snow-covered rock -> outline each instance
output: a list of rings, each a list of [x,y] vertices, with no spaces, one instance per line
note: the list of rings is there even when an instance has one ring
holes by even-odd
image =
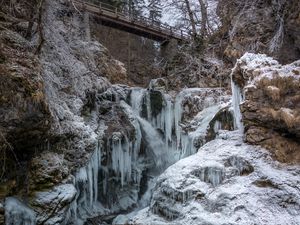
[[[270,150],[277,160],[284,162],[300,162],[300,100],[300,60],[288,65],[282,65],[272,58],[262,54],[247,53],[238,60],[232,72],[233,87],[233,95],[235,100],[234,105],[237,112],[236,120],[240,121],[242,117],[245,128],[246,141],[253,144],[258,144]],[[240,108],[238,105],[242,103]]]
[[[37,216],[37,223],[39,224],[52,225],[57,224],[61,224],[64,222],[70,208],[70,204],[75,198],[77,192],[73,184],[61,184],[63,185],[56,186],[52,189],[48,191],[40,192],[36,192],[34,200],[31,202],[31,206],[33,206]]]
[[[243,225],[256,224],[265,225],[269,224],[280,225],[295,225],[300,223],[300,168],[296,166],[289,166],[275,162],[271,158],[268,152],[261,148],[243,143],[240,131],[221,132],[217,139],[206,144],[196,154],[181,160],[167,169],[158,179],[151,202],[150,206],[140,211],[131,220],[130,224],[193,224],[197,225],[212,224],[230,224]]]
[[[31,171],[30,177],[30,181],[31,189],[34,190],[39,190],[52,187],[56,184],[58,184],[69,175],[69,171],[67,166],[65,162],[64,163],[63,155],[52,152],[44,152],[44,153],[40,155],[33,158],[30,163]]]

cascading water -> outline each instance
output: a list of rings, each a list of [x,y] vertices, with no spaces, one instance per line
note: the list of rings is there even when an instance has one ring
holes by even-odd
[[[204,138],[210,121],[221,108],[223,106],[215,103],[217,102],[212,98],[206,97],[203,101],[203,114],[198,115],[200,122],[195,130],[190,132],[185,131],[182,126],[183,101],[188,98],[192,98],[192,95],[197,95],[197,93],[207,92],[212,89],[196,88],[186,89],[180,92],[174,99],[168,94],[160,92],[160,101],[156,100],[156,102],[162,102],[162,106],[159,113],[153,113],[156,109],[151,108],[155,105],[151,102],[153,91],[147,91],[144,89],[138,89],[136,88],[131,90],[130,103],[137,116],[144,116],[151,125],[156,129],[162,132],[162,138],[165,144],[165,149],[168,153],[169,162],[173,163],[196,152],[196,148],[194,145],[194,141],[198,136]],[[147,116],[143,115],[143,112],[147,112]]]
[[[144,119],[139,117],[138,119],[141,125],[143,131],[145,135],[144,136],[145,140],[147,143],[147,149],[148,155],[152,158],[155,163],[156,167],[161,168],[162,168],[167,159],[165,146],[163,142],[161,137],[157,131],[149,122]]]

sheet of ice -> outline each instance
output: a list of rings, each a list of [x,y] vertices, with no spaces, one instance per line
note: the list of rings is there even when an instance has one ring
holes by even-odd
[[[232,101],[234,116],[234,128],[239,130],[243,133],[244,128],[243,126],[242,119],[242,115],[240,109],[240,104],[242,103],[243,99],[242,93],[240,87],[233,82],[232,77],[231,79],[232,97]]]
[[[134,112],[138,115],[140,115],[142,109],[143,99],[145,95],[146,91],[146,89],[138,88],[133,88],[132,90],[131,88],[130,102],[133,112]]]

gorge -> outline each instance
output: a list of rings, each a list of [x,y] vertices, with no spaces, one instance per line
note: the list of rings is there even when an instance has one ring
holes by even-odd
[[[1,155],[0,206],[0,224],[11,225],[37,225],[152,224],[162,225],[185,224],[227,224],[263,224],[300,225],[300,70],[298,32],[300,23],[299,8],[290,6],[299,4],[296,0],[286,3],[271,0],[265,13],[269,15],[271,9],[280,12],[281,3],[289,13],[283,13],[282,18],[289,22],[285,29],[287,36],[278,52],[269,52],[257,44],[257,49],[247,49],[252,35],[242,34],[241,28],[247,18],[242,18],[240,23],[235,23],[241,16],[235,10],[229,15],[226,0],[219,1],[218,8],[222,25],[219,35],[226,30],[233,36],[226,40],[211,37],[210,46],[218,39],[220,43],[216,52],[213,47],[200,54],[189,50],[196,48],[193,44],[179,45],[175,51],[175,56],[166,63],[165,70],[156,65],[152,69],[133,73],[144,66],[134,65],[129,61],[126,65],[118,60],[100,42],[101,30],[94,17],[76,8],[71,0],[43,0],[40,17],[33,25],[33,36],[29,40],[25,35],[29,24],[21,17],[30,11],[17,0],[14,15],[9,14],[10,4],[4,4],[0,15],[0,148]],[[243,12],[249,14],[257,8],[257,15],[250,19],[268,33],[273,25],[269,20],[259,24],[262,0],[249,6],[243,5]],[[259,37],[254,41],[274,44],[274,37]],[[292,53],[281,60],[289,46]],[[231,25],[225,18],[227,13],[233,21]],[[111,52],[117,53],[116,46],[112,43]],[[141,40],[145,49],[149,43]],[[223,50],[223,58],[216,55]],[[240,6],[231,2],[238,10]],[[262,35],[263,30],[254,34]],[[160,59],[157,53],[155,60]]]

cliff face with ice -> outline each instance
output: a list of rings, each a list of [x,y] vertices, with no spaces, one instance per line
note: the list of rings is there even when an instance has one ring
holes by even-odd
[[[1,98],[1,115],[4,119],[0,124],[5,132],[1,136],[9,159],[4,177],[1,181],[1,190],[0,219],[7,224],[22,224],[25,220],[27,224],[83,224],[87,219],[95,221],[99,218],[110,221],[113,216],[148,204],[150,195],[148,190],[153,179],[167,167],[180,159],[195,153],[198,148],[208,141],[214,138],[219,129],[233,129],[232,118],[229,107],[230,98],[223,88],[187,88],[178,92],[166,89],[152,82],[148,89],[133,88],[122,85],[111,85],[107,78],[115,77],[126,78],[126,72],[120,63],[110,57],[106,49],[96,41],[90,41],[89,26],[84,15],[80,15],[68,1],[45,1],[42,20],[44,41],[38,54],[34,51],[39,45],[40,33],[36,32],[31,42],[24,38],[17,28],[11,25],[8,30],[1,31],[4,48],[1,53],[5,59],[1,65],[9,83],[1,89],[5,98]],[[10,51],[22,45],[22,57],[28,55],[27,60],[22,63],[16,55],[8,55]],[[9,88],[16,90],[16,95],[10,95]],[[13,69],[25,72],[19,74],[7,69]],[[10,173],[12,168],[16,168],[16,173]],[[13,112],[14,118],[7,116]]]
[[[300,148],[297,130],[299,126],[298,116],[299,90],[299,66],[297,61],[289,65],[282,66],[275,60],[265,55],[247,53],[237,61],[231,73],[232,83],[232,107],[234,118],[234,127],[237,131],[231,132],[219,130],[216,135],[216,140],[210,141],[199,149],[197,153],[170,166],[157,180],[149,207],[141,210],[127,220],[129,224],[245,224],[299,224],[300,220],[299,210],[300,206],[299,182],[300,172],[298,164]],[[249,145],[245,141],[258,146]]]
[[[108,223],[121,224],[126,223],[172,224],[176,223],[215,224],[224,223],[249,224],[249,220],[264,224],[264,219],[284,224],[277,215],[279,211],[295,225],[299,220],[299,192],[297,188],[299,173],[297,166],[286,166],[273,162],[263,149],[242,143],[241,134],[245,129],[247,142],[258,144],[278,152],[275,147],[289,142],[294,149],[284,152],[289,157],[297,160],[298,136],[298,63],[283,67],[273,60],[264,56],[248,55],[239,60],[232,73],[233,101],[226,88],[228,83],[221,74],[222,62],[207,59],[200,68],[198,62],[193,59],[187,66],[192,68],[192,74],[178,73],[163,79],[152,80],[146,88],[112,85],[109,80],[114,83],[128,79],[123,64],[112,58],[104,46],[91,38],[88,16],[77,11],[70,1],[53,1],[47,0],[43,2],[42,31],[35,23],[32,40],[24,38],[27,25],[10,17],[1,19],[0,37],[1,41],[0,58],[0,146],[1,150],[0,213],[0,221],[10,225]],[[272,135],[270,139],[258,140],[252,133],[256,130]],[[267,125],[270,111],[273,117],[272,122],[277,125],[274,131]],[[254,103],[258,104],[255,109],[264,104],[269,110],[252,112]],[[149,206],[136,214],[119,215]],[[239,130],[228,134],[222,130]],[[270,82],[266,90],[262,84],[266,82]],[[272,108],[278,101],[280,108]],[[257,203],[261,210],[255,211]],[[257,93],[264,97],[258,100]],[[182,65],[189,62],[187,57]],[[272,140],[274,134],[278,142]],[[271,78],[266,81],[263,77]]]

